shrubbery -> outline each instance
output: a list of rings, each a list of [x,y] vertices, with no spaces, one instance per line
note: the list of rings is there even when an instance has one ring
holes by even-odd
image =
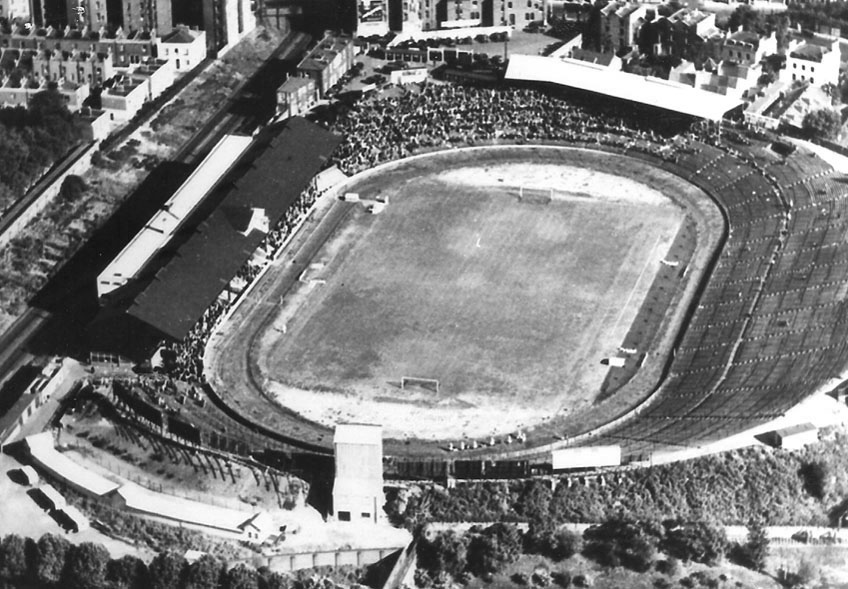
[[[758,517],[767,507],[770,525],[829,525],[834,510],[848,493],[848,456],[841,450],[848,442],[848,436],[841,432],[825,434],[825,441],[796,453],[750,448],[651,468],[626,471],[607,476],[604,485],[559,484],[554,491],[550,491],[550,481],[540,480],[501,482],[483,481],[459,485],[449,490],[432,485],[389,505],[391,520],[412,529],[431,521],[525,521],[547,521],[556,526],[563,523],[600,522],[621,509],[639,519],[663,520],[674,516],[686,521],[702,519],[720,524],[744,525],[753,517]]]

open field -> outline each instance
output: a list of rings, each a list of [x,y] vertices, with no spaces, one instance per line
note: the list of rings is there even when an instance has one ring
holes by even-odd
[[[520,158],[477,159],[446,166],[445,157],[415,162],[347,188],[365,197],[386,196],[391,204],[379,215],[368,215],[362,205],[348,207],[345,220],[310,260],[292,258],[306,269],[306,282],[296,283],[251,350],[269,391],[278,394],[280,402],[305,417],[330,426],[339,420],[382,421],[389,436],[432,438],[485,435],[510,432],[591,405],[609,369],[600,360],[616,354],[682,221],[684,210],[653,189],[630,179],[599,171],[603,157],[576,165],[540,159],[530,164]],[[517,185],[555,188],[550,204],[519,202]],[[401,376],[433,377],[441,382],[440,395],[424,388],[401,390],[398,386]]]

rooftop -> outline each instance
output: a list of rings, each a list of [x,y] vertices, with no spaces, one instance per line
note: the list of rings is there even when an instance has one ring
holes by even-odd
[[[228,170],[247,149],[252,141],[250,137],[228,135],[221,139],[191,175],[166,203],[98,276],[98,295],[102,296],[118,288],[135,277],[157,252],[166,245],[188,217]]]
[[[305,86],[314,85],[314,79],[306,77],[292,76],[287,79],[279,88],[278,91],[283,92],[293,92]]]
[[[825,53],[830,52],[827,48],[811,43],[804,43],[789,52],[791,57],[808,61],[821,62]]]
[[[639,76],[572,59],[553,59],[546,57],[526,55],[512,55],[507,68],[506,79],[552,83],[574,88],[692,116],[712,120],[721,120],[724,114],[740,105],[741,101],[723,97],[685,85],[656,78]]]
[[[339,53],[352,43],[351,39],[330,36],[332,37],[326,37],[314,48],[309,53],[298,65],[298,69],[315,70],[319,71],[324,69],[336,56]]]
[[[382,426],[373,424],[338,424],[335,429],[333,444],[351,444],[378,445],[382,445]]]
[[[572,53],[572,58],[578,60],[605,66],[609,66],[616,57],[614,53],[607,53],[578,48],[575,48]]]
[[[129,508],[146,513],[153,514],[166,518],[217,529],[235,533],[241,532],[245,524],[255,518],[256,514],[225,508],[151,491],[132,483],[127,483],[115,491],[126,503]]]
[[[726,37],[727,44],[744,44],[751,45],[758,48],[760,41],[760,37],[757,33],[749,31],[738,31]]]
[[[73,461],[55,449],[51,432],[44,432],[26,437],[26,444],[32,457],[45,468],[61,478],[75,486],[85,490],[95,496],[102,496],[116,489],[119,485],[89,470]]]
[[[171,32],[170,34],[162,38],[161,43],[178,44],[189,44],[194,42],[198,38],[204,34],[200,31],[196,31],[183,27],[181,27]]]

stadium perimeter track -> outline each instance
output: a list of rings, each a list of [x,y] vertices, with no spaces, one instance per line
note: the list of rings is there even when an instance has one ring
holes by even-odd
[[[233,395],[231,391],[217,390],[218,394],[240,414],[276,431],[284,431],[287,436],[329,449],[331,438],[329,430],[303,419],[293,412],[279,406],[266,396],[262,384],[251,380],[250,370],[246,370],[245,388],[237,387],[240,391],[238,395]],[[732,175],[728,178],[714,178],[703,172],[714,167],[719,160],[728,156],[719,150],[705,147],[706,155],[690,164],[685,162],[666,165],[661,159],[653,157],[643,157],[658,167],[665,167],[677,175],[699,186],[720,204],[733,230],[735,228],[733,208],[739,205],[727,194],[741,189],[742,194],[750,197],[752,193],[742,180],[751,175],[744,173]],[[574,440],[593,433],[604,434],[605,439],[639,443],[675,445],[674,440],[664,441],[660,435],[657,440],[641,439],[631,433],[629,437],[616,435],[621,429],[625,429],[639,419],[637,413],[646,408],[662,410],[669,398],[674,402],[674,395],[660,395],[661,388],[641,391],[641,401],[650,398],[650,403],[631,403],[630,408],[638,407],[640,411],[625,415],[626,419],[616,419],[606,425],[601,421],[591,424],[602,426],[598,428],[562,428],[568,435],[579,434]],[[794,396],[775,400],[773,411],[767,414],[735,415],[725,416],[725,420],[730,419],[730,430],[713,428],[712,433],[708,432],[706,437],[719,437],[738,432],[773,418],[799,401],[812,391],[812,385],[808,390],[797,392]],[[551,446],[563,443],[551,440],[549,435],[544,438],[531,435],[526,446],[519,448],[514,447],[479,450],[465,455],[472,457],[513,457],[538,455]],[[412,444],[389,440],[386,446],[386,452],[391,455],[413,455],[432,454],[443,455],[443,451],[434,443]],[[703,401],[714,395],[731,368],[742,340],[741,335],[737,341],[720,343],[725,348],[730,347],[728,359],[724,366],[724,373],[713,382],[706,381],[703,385]],[[762,204],[765,216],[779,217],[785,207],[785,195],[780,198],[772,197],[771,203],[766,195]],[[241,312],[248,307],[262,305],[263,285],[261,281],[253,293],[243,301]],[[326,235],[310,233],[309,240],[315,240],[314,247],[318,247],[336,227],[332,222],[323,226]],[[750,309],[756,311],[756,305],[764,293],[763,285],[768,279],[769,271],[767,267],[759,291],[751,294],[752,301]],[[207,351],[207,359],[214,359],[215,353],[210,355],[209,350],[219,348],[223,341],[216,336],[210,340],[210,347]],[[784,242],[768,244],[773,254],[777,254]],[[681,416],[677,424],[695,423],[692,416]],[[742,314],[740,322],[750,324],[752,312]],[[778,224],[770,230],[776,236],[778,231],[785,232],[787,228]],[[738,296],[745,304],[750,295],[739,292]],[[737,251],[732,247],[724,248],[724,253]],[[704,280],[703,284],[708,289],[714,284]],[[675,416],[669,415],[664,419],[675,421]],[[686,330],[682,330],[682,339],[685,344]],[[290,268],[283,271],[294,273],[298,270]],[[210,380],[214,386],[217,381],[213,375]],[[692,406],[696,408],[702,404],[696,401]],[[818,383],[826,379],[827,375],[823,374]],[[693,442],[704,441],[695,436]],[[677,377],[677,371],[672,370],[671,375]],[[766,165],[778,165],[774,160]],[[306,232],[311,231],[307,220]],[[603,421],[610,421],[608,413]],[[296,280],[297,276],[291,275],[290,280]],[[765,193],[768,184],[761,187]],[[211,371],[207,363],[207,375]],[[726,184],[717,180],[727,180]],[[545,430],[550,431],[550,423]]]

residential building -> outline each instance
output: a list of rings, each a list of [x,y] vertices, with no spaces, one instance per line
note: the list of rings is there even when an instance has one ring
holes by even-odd
[[[696,9],[682,8],[667,18],[661,17],[657,20],[663,20],[668,23],[667,34],[658,37],[653,53],[655,55],[667,55],[699,64],[711,54],[705,49],[709,39],[720,33],[715,25],[715,14],[701,11]]]
[[[751,65],[760,63],[765,56],[777,54],[777,42],[775,33],[763,38],[755,32],[747,31],[738,31],[726,36],[722,45],[720,57],[721,61],[729,61],[741,64]]]
[[[828,84],[838,85],[840,68],[840,52],[837,38],[817,36],[806,40],[798,40],[791,42],[786,54],[786,61],[785,68],[780,71],[780,76],[783,81],[790,82],[808,82],[813,85],[822,86]]]
[[[207,55],[206,42],[206,35],[204,31],[193,30],[183,26],[179,26],[170,33],[157,41],[157,54],[160,59],[174,61],[174,69],[178,72],[191,70],[203,61]]]
[[[599,18],[601,51],[617,53],[630,49],[636,44],[638,31],[644,23],[648,8],[643,5],[618,1],[613,1],[601,10]]]
[[[100,85],[115,74],[111,53],[100,54],[77,51],[70,52],[66,51],[45,49],[35,53],[32,62],[32,74],[37,79],[43,79],[56,82],[63,79],[68,82],[79,84]]]
[[[120,29],[111,34],[71,29],[40,28],[34,27],[29,30],[23,27],[14,27],[11,33],[0,33],[0,48],[40,50],[55,50],[69,52],[85,52],[91,54],[111,54],[114,67],[120,68],[141,63],[152,57],[156,57],[156,39],[148,32],[139,31],[127,33]]]
[[[315,82],[320,96],[324,96],[327,91],[339,81],[342,76],[352,68],[354,61],[355,49],[351,38],[338,37],[329,35],[318,43],[298,65],[297,70],[301,76],[312,78]]]
[[[70,13],[69,20],[72,24],[75,18],[79,28],[86,27],[97,32],[102,29],[113,30],[120,28],[131,31],[150,31],[154,30],[160,35],[170,34],[172,27],[171,0],[123,0],[119,1],[103,0],[82,0],[81,5],[84,11],[76,12],[77,0],[72,0],[67,2]]]
[[[153,100],[159,96],[169,87],[174,83],[175,77],[175,71],[174,62],[169,60],[160,60],[150,60],[133,68],[131,74],[134,79],[141,81],[145,84],[147,91],[147,100]]]
[[[24,78],[6,75],[0,72],[0,105],[7,107],[26,106],[34,95],[48,89],[51,82],[44,79],[38,80],[34,78]],[[63,96],[67,108],[72,112],[78,110],[90,93],[90,86],[86,84],[75,84],[71,82],[61,81],[56,89]]]
[[[101,96],[101,107],[108,112],[111,121],[125,122],[132,119],[149,97],[149,86],[144,80],[126,76],[117,76],[104,87]]]
[[[202,0],[202,27],[207,36],[207,48],[210,53],[216,53],[225,48],[233,45],[256,27],[256,18],[253,12],[251,0]],[[182,22],[179,24],[194,25],[194,22]]]
[[[318,93],[317,86],[314,79],[303,77],[290,77],[283,83],[277,91],[277,114],[284,118],[300,115],[312,108],[318,99]]]
[[[109,113],[103,110],[92,109],[87,107],[82,107],[78,113],[79,119],[86,125],[84,129],[87,141],[99,141],[106,138],[109,134],[112,128],[110,121]]]

